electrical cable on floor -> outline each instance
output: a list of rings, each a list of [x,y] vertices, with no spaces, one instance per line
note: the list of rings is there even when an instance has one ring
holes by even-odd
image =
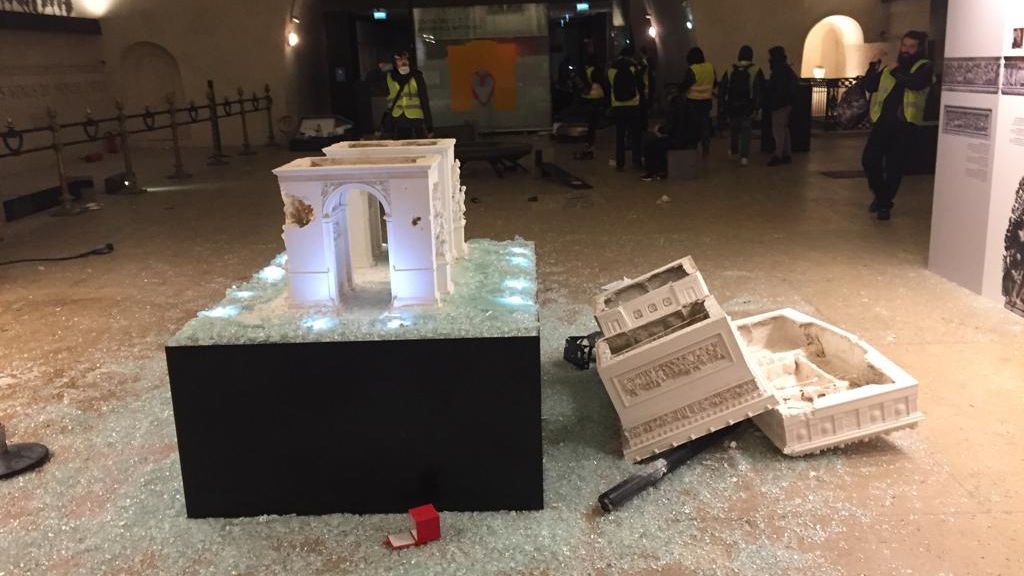
[[[113,252],[114,248],[113,243],[106,243],[106,244],[76,255],[61,257],[39,258],[29,258],[5,261],[0,261],[0,266],[12,265],[14,264],[36,262],[46,262],[65,261],[77,259],[95,255],[104,255]]]

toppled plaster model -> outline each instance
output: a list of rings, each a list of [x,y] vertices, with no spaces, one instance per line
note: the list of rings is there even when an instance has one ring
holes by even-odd
[[[623,451],[626,458],[636,462],[750,417],[782,451],[795,457],[914,425],[923,419],[916,402],[917,381],[853,334],[789,309],[732,322],[711,295],[692,258],[686,257],[635,279],[625,279],[607,286],[594,301],[595,317],[604,335],[595,345],[599,373],[623,427]]]
[[[686,257],[635,279],[626,278],[603,287],[604,292],[594,299],[595,318],[604,336],[612,336],[679,311],[686,304],[708,297],[709,291],[702,277],[697,270],[692,258]]]
[[[353,260],[350,249],[352,220],[348,213],[350,200],[364,193],[372,196],[383,208],[388,230],[388,257],[393,306],[439,305],[441,294],[450,290],[450,269],[439,264],[447,250],[448,233],[440,178],[442,158],[434,153],[406,157],[314,158],[297,159],[272,171],[278,176],[286,217],[283,234],[288,257],[289,298],[293,304],[340,304],[344,294],[353,289]],[[360,214],[358,221],[366,223],[367,214]],[[352,203],[365,208],[365,199]]]
[[[595,314],[601,327],[609,331],[596,344],[597,368],[623,427],[623,450],[626,458],[635,461],[643,459],[769,409],[776,405],[777,400],[753,370],[729,320],[707,288],[691,258],[685,258],[635,279],[625,279],[605,287],[606,291],[595,299]]]
[[[795,310],[784,309],[734,321],[734,325],[754,360],[755,367],[770,385],[779,402],[778,407],[754,417],[754,422],[786,455],[798,456],[846,444],[902,428],[913,427],[924,418],[917,406],[917,381],[872,347],[852,334]]]

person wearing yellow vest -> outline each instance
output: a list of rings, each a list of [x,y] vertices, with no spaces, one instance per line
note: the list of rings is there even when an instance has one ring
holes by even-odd
[[[711,119],[712,101],[717,80],[714,67],[706,61],[704,54],[699,47],[692,47],[687,54],[688,70],[681,87],[686,95],[687,101],[695,120],[701,126],[701,140],[704,156],[709,155],[712,129]]]
[[[633,168],[642,169],[643,148],[642,143],[644,129],[642,125],[643,117],[641,106],[642,94],[646,88],[643,82],[643,71],[635,59],[635,49],[631,46],[626,46],[620,51],[620,55],[607,70],[608,80],[611,89],[610,100],[610,116],[614,119],[616,128],[616,141],[615,164],[618,171],[624,170],[626,137],[628,132],[631,147]]]
[[[910,31],[902,37],[896,66],[882,66],[880,57],[872,62],[865,76],[865,89],[872,94],[870,109],[870,116],[873,126],[862,155],[862,164],[874,197],[868,210],[876,214],[878,220],[890,220],[895,195],[899,187],[910,148],[915,143],[914,134],[917,126],[923,123],[926,100],[933,81],[932,65],[925,57],[927,34],[919,31]]]
[[[411,69],[408,51],[400,50],[394,54],[394,68],[386,76],[388,110],[385,113],[382,123],[382,132],[392,139],[412,139],[432,137],[433,127],[426,81],[420,71]]]

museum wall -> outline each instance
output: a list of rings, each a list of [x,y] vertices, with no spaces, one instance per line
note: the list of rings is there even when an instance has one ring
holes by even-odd
[[[1013,46],[1013,28],[1024,29],[1024,4],[1016,0],[951,0],[945,40],[945,68],[929,263],[929,269],[991,299],[1003,301],[1008,284],[1019,297],[1024,291],[1024,268],[1006,270],[1003,259],[1024,259],[1021,223],[1014,224],[1010,219],[1014,203],[1024,201],[1020,187],[1024,174],[1020,160],[1024,155],[1024,47]],[[1017,248],[1008,251],[1007,244],[1016,244]]]
[[[887,29],[889,37],[894,40],[899,39],[907,30],[921,30],[928,31],[931,36],[936,35],[931,29],[930,9],[931,0],[897,0],[888,4],[889,18]]]
[[[317,17],[318,0],[296,0],[296,13],[306,16],[299,25],[289,21],[289,3],[276,0],[254,0],[244,3],[189,0],[114,0],[102,18],[104,52],[113,92],[125,99],[130,107],[136,108],[146,101],[157,100],[168,91],[181,92],[181,99],[205,102],[206,79],[214,79],[219,100],[226,96],[236,97],[237,87],[242,86],[247,95],[269,83],[275,99],[275,116],[320,113],[327,109],[326,65],[324,59],[322,21]],[[240,141],[240,126],[235,118],[222,126],[225,146],[237,146]],[[190,142],[195,145],[208,145],[209,131],[196,128]],[[258,142],[265,138],[266,125],[264,120],[249,132],[253,141]],[[294,47],[287,46],[286,35],[292,28],[300,34],[300,43]],[[163,107],[163,102],[150,104]]]
[[[930,0],[899,0],[885,4],[877,0],[772,0],[770,10],[752,6],[750,0],[690,0],[694,15],[696,41],[719,72],[735,60],[739,46],[745,43],[754,47],[756,61],[763,65],[767,65],[767,49],[774,45],[784,45],[794,70],[801,71],[804,43],[811,29],[821,20],[831,15],[843,15],[855,19],[863,29],[864,42],[871,43],[896,39],[909,29],[930,30]],[[837,57],[829,59],[833,66],[844,68],[860,68],[859,60],[868,57],[855,49],[846,55],[859,61],[848,66]]]
[[[84,120],[86,108],[90,108],[99,115],[113,112],[112,97],[108,84],[101,37],[97,35],[10,30],[3,30],[0,34],[0,121],[12,120],[17,128],[48,125],[46,107],[51,106],[59,113],[58,121],[67,122]],[[2,161],[5,172],[53,164],[53,155],[36,154]],[[48,137],[40,141],[32,140],[26,146],[48,143]]]

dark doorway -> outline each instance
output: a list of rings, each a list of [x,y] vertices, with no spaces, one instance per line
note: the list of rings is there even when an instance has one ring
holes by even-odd
[[[556,121],[571,112],[575,99],[571,85],[571,75],[579,72],[587,63],[589,54],[593,53],[603,65],[608,61],[608,42],[610,18],[608,12],[594,12],[563,14],[551,9],[549,21],[549,34],[551,49],[550,69],[552,74],[552,115]]]
[[[371,10],[358,11],[327,11],[324,16],[330,84],[331,113],[352,119],[360,133],[371,133],[376,129],[381,115],[386,108],[386,84],[379,63],[391,64],[393,51],[404,48],[414,55],[412,18],[409,10],[387,10],[385,19],[376,19]]]

